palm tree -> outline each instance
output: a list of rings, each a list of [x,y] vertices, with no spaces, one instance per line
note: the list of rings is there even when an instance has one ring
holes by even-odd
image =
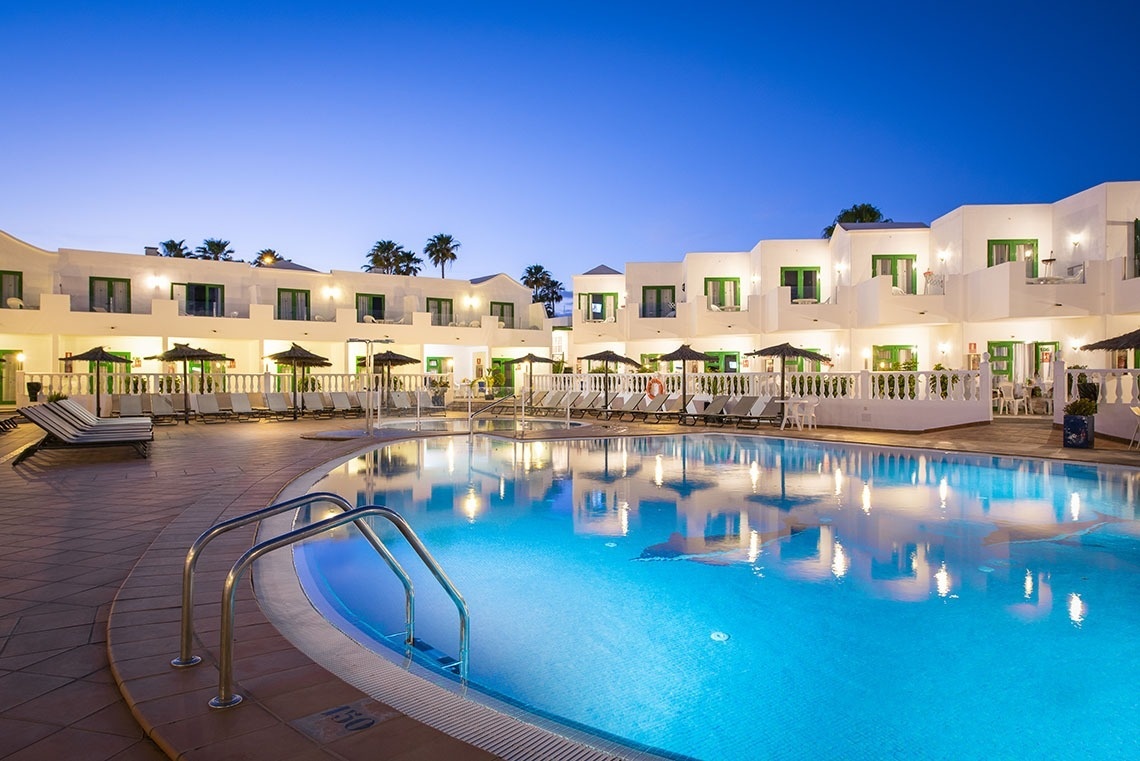
[[[441,277],[445,277],[445,267],[447,263],[454,262],[457,258],[457,251],[462,245],[450,235],[441,233],[430,238],[424,248],[424,253],[428,258],[432,265],[441,267]]]
[[[230,242],[225,240],[217,239],[204,239],[203,245],[196,247],[195,252],[198,258],[207,259],[217,261],[232,261],[232,255],[235,253],[229,248]]]
[[[532,303],[542,302],[541,289],[552,280],[552,275],[543,265],[535,264],[527,267],[524,273],[521,281],[523,285],[532,289]]]
[[[555,305],[563,300],[562,292],[564,288],[563,284],[559,281],[555,280],[551,277],[548,281],[541,286],[539,293],[541,300],[545,305],[546,311],[548,317],[554,317]]]
[[[396,274],[395,269],[402,256],[407,252],[401,245],[390,240],[382,240],[375,243],[367,255],[366,262],[362,267],[365,271],[382,274]]]
[[[270,266],[279,262],[285,261],[284,257],[280,256],[274,249],[266,248],[258,252],[250,264],[254,267],[261,267]]]
[[[175,241],[171,239],[159,243],[162,250],[162,256],[178,258],[192,258],[189,250],[185,245],[185,240]]]
[[[844,209],[837,215],[833,223],[824,228],[821,237],[826,238],[831,238],[837,225],[841,223],[888,223],[893,221],[884,217],[881,211],[875,206],[871,204],[854,204],[851,208]]]
[[[413,252],[405,250],[401,250],[397,256],[392,270],[392,274],[408,276],[415,276],[419,274],[423,260]]]

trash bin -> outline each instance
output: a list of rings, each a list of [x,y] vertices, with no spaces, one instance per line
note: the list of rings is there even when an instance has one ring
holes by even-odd
[[[42,391],[43,385],[41,382],[27,382],[26,387],[29,401],[34,402],[38,401],[38,394]]]

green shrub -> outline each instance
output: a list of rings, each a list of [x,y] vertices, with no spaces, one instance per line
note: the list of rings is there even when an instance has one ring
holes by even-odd
[[[1097,412],[1097,403],[1094,399],[1078,398],[1071,401],[1064,406],[1064,415],[1083,416],[1094,416]]]
[[[62,392],[53,391],[48,393],[46,398],[47,402],[56,402],[68,398],[68,395]]]

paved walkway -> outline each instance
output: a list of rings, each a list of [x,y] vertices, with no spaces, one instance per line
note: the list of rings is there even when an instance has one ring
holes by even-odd
[[[263,619],[246,583],[238,605],[237,672],[249,703],[232,712],[211,712],[204,707],[216,688],[217,671],[208,664],[184,671],[168,667],[178,643],[178,589],[182,559],[193,538],[218,519],[269,504],[284,484],[319,464],[362,447],[360,439],[300,438],[352,425],[328,420],[158,427],[150,459],[142,460],[127,449],[42,452],[13,470],[11,457],[38,436],[30,424],[0,438],[0,759],[198,759],[482,759],[490,756],[369,700],[298,653]],[[1059,432],[1046,419],[1002,418],[993,424],[925,434],[822,430],[789,436],[1140,465],[1140,453],[1100,438],[1094,451],[1062,449]],[[381,721],[367,732],[314,740],[289,723],[328,707],[362,700]],[[210,604],[198,606],[196,634],[215,641],[218,628],[216,590],[233,557],[250,544],[250,532],[236,531],[203,557],[201,582],[216,594]],[[614,434],[670,433],[678,428],[614,423],[606,428]],[[212,647],[198,643],[209,662]]]

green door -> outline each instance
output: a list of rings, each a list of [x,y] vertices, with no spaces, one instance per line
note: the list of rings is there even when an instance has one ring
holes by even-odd
[[[1014,346],[1016,342],[1008,341],[996,342],[992,341],[987,343],[987,350],[990,355],[990,365],[995,387],[998,380],[1013,382],[1014,373]]]
[[[7,404],[16,404],[16,374],[19,368],[18,358],[19,350],[0,350],[0,403]]]
[[[492,358],[491,363],[492,375],[494,379],[493,383],[499,388],[508,389],[513,393],[515,386],[515,382],[514,365],[507,364],[509,358]]]

